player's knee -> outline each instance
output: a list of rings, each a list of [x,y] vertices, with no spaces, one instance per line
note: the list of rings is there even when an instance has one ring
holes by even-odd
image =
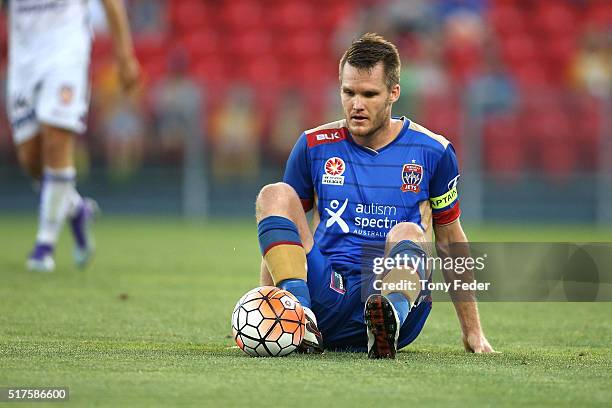
[[[408,240],[416,242],[422,242],[425,238],[424,233],[422,229],[418,224],[410,222],[402,222],[395,225],[389,232],[387,236],[387,242],[391,242],[396,243],[404,240]]]
[[[260,191],[257,198],[256,205],[258,210],[273,206],[285,205],[292,200],[299,200],[296,191],[289,185],[282,182],[270,184],[263,187]]]

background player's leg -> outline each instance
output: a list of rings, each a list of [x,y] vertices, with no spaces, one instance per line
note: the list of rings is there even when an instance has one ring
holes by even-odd
[[[33,137],[17,145],[17,154],[20,165],[27,175],[36,180],[40,180],[42,176],[42,170],[43,166],[42,159],[42,154],[41,137],[39,133]]]
[[[30,269],[44,270],[45,266],[37,262],[52,255],[62,226],[67,216],[73,216],[78,210],[81,205],[82,201],[75,188],[76,172],[74,166],[74,154],[75,136],[69,131],[49,126],[41,126],[41,147],[43,168],[42,173],[42,187],[40,196],[39,223],[36,246],[28,262]]]

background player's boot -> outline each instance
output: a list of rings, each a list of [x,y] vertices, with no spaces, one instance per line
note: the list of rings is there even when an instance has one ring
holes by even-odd
[[[97,202],[90,198],[83,198],[81,205],[75,215],[70,220],[71,228],[75,242],[74,255],[74,259],[77,267],[82,268],[86,267],[93,257],[95,250],[95,244],[91,230],[91,224],[100,211]]]
[[[373,359],[388,358],[395,359],[400,328],[399,319],[395,310],[392,304],[385,296],[378,294],[373,294],[367,298],[364,310],[364,320],[367,326],[368,344],[368,357]]]
[[[55,263],[53,257],[54,247],[48,244],[41,244],[37,243],[31,253],[27,261],[26,262],[26,266],[29,271],[42,272],[52,272],[55,268]]]
[[[305,307],[304,310],[305,311],[306,323],[305,332],[303,340],[299,347],[297,349],[297,353],[310,354],[319,354],[323,353],[322,340],[322,336],[319,330],[318,330],[316,318],[314,314],[310,309]]]

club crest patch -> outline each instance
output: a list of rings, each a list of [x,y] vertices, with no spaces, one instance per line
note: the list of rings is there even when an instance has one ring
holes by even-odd
[[[344,178],[343,174],[346,168],[344,161],[338,157],[333,157],[328,159],[325,163],[324,168],[325,173],[322,179],[322,184],[339,185],[344,185]]]
[[[60,89],[59,94],[61,103],[65,105],[67,105],[71,103],[73,99],[74,93],[73,89],[71,86],[67,85],[63,85]]]
[[[422,180],[423,173],[423,169],[421,165],[415,164],[404,164],[402,171],[402,179],[403,183],[401,187],[401,191],[405,192],[409,191],[415,193],[420,192],[420,184]]]

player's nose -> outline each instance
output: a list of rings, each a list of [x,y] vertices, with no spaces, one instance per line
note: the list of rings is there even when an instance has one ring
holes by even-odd
[[[354,98],[353,105],[353,110],[360,111],[364,109],[364,107],[363,100],[358,96]]]

